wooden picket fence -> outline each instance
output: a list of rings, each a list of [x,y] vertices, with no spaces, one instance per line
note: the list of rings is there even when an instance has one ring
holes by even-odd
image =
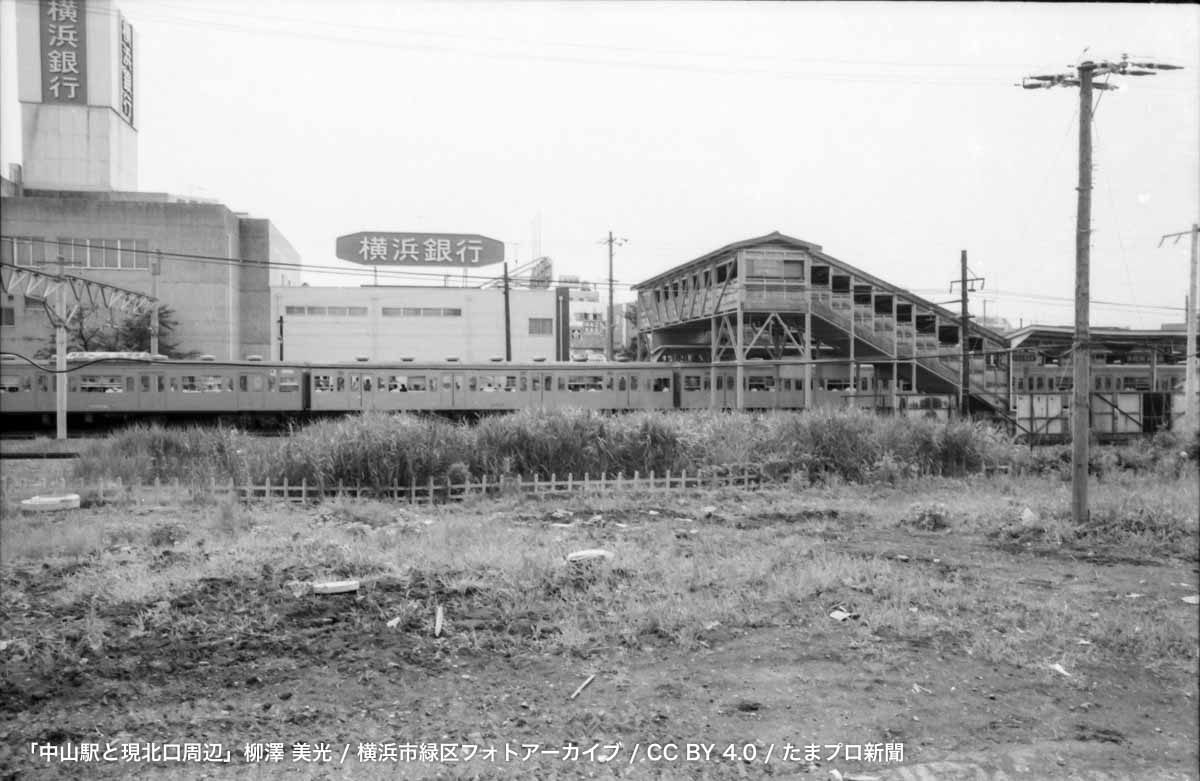
[[[447,479],[436,481],[431,478],[422,483],[413,481],[406,485],[374,486],[335,484],[290,483],[286,481],[249,485],[211,481],[204,483],[156,480],[149,484],[126,485],[118,481],[91,487],[88,492],[98,501],[128,501],[158,504],[182,499],[231,498],[244,502],[277,501],[300,503],[319,502],[326,499],[369,499],[424,505],[460,502],[473,498],[523,494],[541,496],[620,492],[663,492],[693,489],[737,488],[745,490],[758,490],[771,481],[755,467],[736,465],[705,470],[642,474],[636,470],[632,475],[551,475],[549,479],[483,476],[477,481],[457,482]],[[40,486],[22,485],[24,493],[78,490],[54,480],[54,485]],[[3,496],[13,498],[15,486],[4,480]]]

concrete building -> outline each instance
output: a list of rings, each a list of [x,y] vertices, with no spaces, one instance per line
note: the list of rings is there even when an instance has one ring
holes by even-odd
[[[298,254],[268,220],[248,217],[214,201],[137,191],[138,50],[136,34],[110,0],[0,2],[0,117],[4,129],[0,152],[0,274],[3,283],[1,349],[27,356],[48,345],[52,326],[39,293],[60,267],[69,276],[137,293],[152,294],[175,312],[179,325],[174,336],[181,349],[229,359],[270,352],[270,287],[290,285],[298,276]],[[156,281],[152,272],[160,252],[163,261]]]
[[[417,287],[368,286],[356,288],[299,286],[274,288],[271,298],[272,346],[263,356],[305,362],[345,362],[363,358],[373,361],[443,361],[451,357],[464,362],[485,362],[506,356],[505,334],[504,291],[496,288]],[[565,293],[562,289],[513,289],[510,293],[509,309],[512,361],[562,360],[563,307],[559,304]]]

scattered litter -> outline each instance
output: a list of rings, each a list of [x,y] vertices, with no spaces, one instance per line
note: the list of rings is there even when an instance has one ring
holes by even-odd
[[[896,561],[906,562],[910,560],[908,556],[903,554],[898,554],[893,557]]]
[[[683,523],[695,523],[694,519],[686,517],[680,517],[675,519],[676,522]]]
[[[314,594],[319,594],[326,595],[355,592],[359,589],[359,580],[345,580],[312,584],[312,590]]]
[[[880,781],[881,777],[873,775],[853,774],[847,774],[843,777],[843,781]]]
[[[710,631],[721,625],[721,621],[712,621],[705,624],[704,627],[705,631]]]
[[[856,619],[859,617],[859,613],[855,612],[849,612],[841,606],[837,606],[828,615],[836,621],[843,622],[848,619]]]
[[[555,509],[551,514],[551,516],[557,519],[562,519],[569,518],[574,514],[570,511],[559,509]]]
[[[285,584],[289,587],[295,598],[299,598],[305,595],[309,591],[310,587],[308,583],[294,579]]]
[[[35,496],[20,502],[20,506],[23,511],[40,512],[55,511],[71,509],[76,509],[80,507],[80,498],[78,494],[72,493],[54,496]]]
[[[614,522],[615,527],[623,529],[628,528],[628,524],[623,523],[619,522]]]
[[[920,693],[931,694],[932,691],[915,683],[914,683],[911,690],[915,693],[920,694]]]
[[[1183,602],[1194,605],[1200,604],[1200,595],[1189,595],[1181,598]]]
[[[706,506],[701,509],[704,518],[711,518],[715,513],[717,508],[714,506]]]
[[[576,699],[581,692],[596,678],[596,674],[592,674],[582,683],[578,687],[570,696],[569,699],[572,700]]]
[[[613,552],[603,549],[588,549],[573,552],[567,555],[566,560],[571,563],[600,559],[611,560],[614,556]]]
[[[1040,518],[1039,514],[1026,506],[1022,512],[1020,518],[1023,525],[1028,526],[1032,526],[1037,524],[1040,522]]]
[[[1087,646],[1094,644],[1090,641],[1082,638],[1076,641],[1076,645]]]
[[[1049,666],[1049,669],[1067,677],[1072,677],[1068,671],[1063,668],[1061,664],[1056,663]]]
[[[574,524],[566,523],[551,523],[549,526],[559,528],[572,528]]]
[[[603,523],[603,518],[601,514],[595,514],[589,518],[588,523],[594,524]]]
[[[656,516],[660,514],[657,510],[649,510],[648,509],[647,514],[651,516]]]
[[[1145,595],[1138,593],[1131,593],[1126,595],[1127,598],[1131,599],[1135,599],[1143,597]]]
[[[402,617],[398,616],[386,622],[386,626],[389,628],[394,628],[400,624]]]
[[[434,636],[439,638],[443,630],[444,618],[444,611],[442,606],[438,605],[436,609],[435,619]]]

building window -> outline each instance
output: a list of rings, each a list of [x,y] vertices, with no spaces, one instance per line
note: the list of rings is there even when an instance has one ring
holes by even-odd
[[[7,326],[11,326],[15,325],[15,309],[8,307],[0,308],[0,324]]]
[[[285,306],[285,313],[288,315],[304,315],[307,309],[303,306]]]
[[[351,306],[346,308],[348,316],[357,317],[365,317],[367,314],[367,307],[363,306]]]
[[[529,318],[529,335],[534,336],[553,336],[553,318]]]
[[[327,314],[327,308],[323,306],[307,306],[307,315],[312,316],[323,316]]]

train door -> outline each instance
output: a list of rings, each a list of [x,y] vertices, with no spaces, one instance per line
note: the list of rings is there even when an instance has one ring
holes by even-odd
[[[471,404],[467,392],[467,387],[465,375],[460,372],[455,372],[450,377],[450,401],[451,409],[458,410],[471,409]]]
[[[265,379],[261,373],[243,372],[238,374],[238,410],[250,410],[254,411],[266,409],[265,391],[266,385]]]

